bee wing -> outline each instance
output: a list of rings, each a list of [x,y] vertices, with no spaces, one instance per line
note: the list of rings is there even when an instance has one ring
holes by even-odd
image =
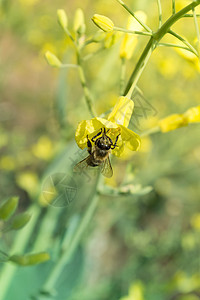
[[[113,170],[110,162],[109,155],[105,161],[104,159],[104,161],[101,165],[101,172],[104,176],[109,178],[112,177],[113,173]]]
[[[88,167],[88,160],[90,156],[90,155],[88,156],[75,165],[73,169],[74,172],[81,172]]]

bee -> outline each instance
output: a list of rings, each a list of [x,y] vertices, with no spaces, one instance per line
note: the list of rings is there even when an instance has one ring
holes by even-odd
[[[105,128],[101,128],[100,132],[98,132],[95,136],[90,139],[92,140],[90,140],[87,135],[87,144],[89,156],[84,159],[77,164],[74,168],[75,173],[76,172],[80,172],[82,171],[89,166],[94,167],[99,167],[101,172],[104,176],[109,178],[112,177],[113,173],[112,167],[110,162],[109,155],[111,152],[111,150],[115,149],[116,146],[117,148],[117,143],[120,133],[116,138],[114,144],[112,140],[107,134],[109,130],[108,128],[107,132]],[[91,144],[94,143],[94,145]]]

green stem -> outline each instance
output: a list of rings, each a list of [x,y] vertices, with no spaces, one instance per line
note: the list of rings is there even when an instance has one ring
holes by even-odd
[[[46,281],[42,289],[42,291],[49,292],[51,292],[63,269],[69,261],[74,253],[86,228],[88,225],[93,215],[97,205],[99,197],[97,194],[97,186],[99,182],[99,178],[100,174],[98,174],[91,197],[91,200],[89,205],[83,216],[81,221],[70,241],[68,241],[66,249],[63,249],[62,255],[60,257]]]
[[[125,80],[126,68],[126,60],[125,58],[121,58],[121,69],[120,84],[120,95],[122,95],[124,87]]]
[[[185,18],[189,17],[193,17],[193,14],[186,14],[182,17],[187,17]],[[196,14],[196,17],[200,17],[200,14]]]
[[[123,95],[128,97],[130,98],[135,87],[146,65],[150,57],[152,52],[155,45],[155,41],[153,37],[151,37],[137,63],[135,68],[132,73],[126,87]]]
[[[130,8],[121,0],[117,0],[128,12],[132,15],[145,30],[151,33],[152,33],[152,30],[144,23],[136,16],[134,12],[132,12]]]
[[[175,0],[172,0],[172,14],[175,14],[176,12],[175,4]]]
[[[83,89],[86,102],[88,109],[92,117],[95,117],[96,114],[95,113],[92,104],[92,98],[86,82],[86,79],[83,67],[82,66],[82,62],[79,51],[77,48],[77,62],[79,75],[81,83]]]
[[[158,7],[159,19],[159,29],[162,25],[162,12],[161,1],[159,0],[157,0]]]
[[[150,32],[138,31],[134,31],[118,27],[115,26],[113,29],[114,31],[118,31],[132,34],[143,35],[148,36],[152,36],[152,33]]]
[[[151,54],[156,47],[157,45],[164,35],[170,31],[170,27],[183,16],[189,11],[200,4],[200,0],[196,0],[191,3],[178,12],[172,15],[153,35],[150,39],[140,57],[130,77],[124,92],[123,95],[129,97],[131,97],[131,95],[143,71],[151,55]],[[194,53],[195,49],[187,44],[187,45]],[[116,0],[121,3],[122,1],[120,0]]]
[[[59,67],[62,68],[77,68],[77,65],[73,64],[63,64]]]
[[[199,53],[199,52],[200,48],[199,50],[200,44],[200,36],[198,24],[197,17],[194,7],[193,10],[194,22],[197,35],[198,43],[198,55]]]
[[[198,54],[195,48],[187,41],[179,35],[173,31],[171,30],[169,30],[169,33],[174,36],[181,41],[187,46],[188,46],[188,47],[198,58]]]
[[[171,43],[159,43],[158,46],[161,46],[170,47],[183,49],[189,51],[193,53],[193,52],[190,48],[179,45],[178,45]]]

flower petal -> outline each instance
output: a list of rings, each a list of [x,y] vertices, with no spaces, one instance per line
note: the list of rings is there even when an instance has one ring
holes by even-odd
[[[108,119],[110,121],[126,127],[128,127],[129,122],[133,111],[134,106],[134,102],[128,98],[123,96],[121,96],[118,100],[111,113],[109,114]]]
[[[198,107],[193,107],[189,109],[184,113],[184,117],[186,118],[189,123],[191,123],[200,122],[200,106],[196,106]]]
[[[134,133],[133,131],[129,129],[124,126],[120,126],[121,128],[121,135],[122,139],[125,143],[128,148],[133,151],[137,151],[139,149],[141,142],[141,140],[138,134]]]
[[[79,123],[75,134],[75,138],[78,145],[81,149],[83,149],[87,147],[87,134],[89,138],[90,138],[96,135],[101,128],[104,128],[111,129],[111,133],[114,132],[118,131],[119,126],[116,124],[105,119],[101,118],[94,118],[90,120],[84,120]]]

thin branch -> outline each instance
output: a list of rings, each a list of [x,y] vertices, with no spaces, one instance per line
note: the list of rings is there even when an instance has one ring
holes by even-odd
[[[170,30],[167,32],[174,36],[182,42],[190,49],[191,49],[191,50],[198,58],[198,54],[195,48],[186,40],[178,34],[171,30]]]
[[[162,46],[171,47],[183,49],[189,51],[193,53],[193,52],[190,48],[179,45],[174,44],[170,43],[159,43],[158,46]]]
[[[175,14],[176,12],[176,6],[175,8],[176,4],[175,6],[175,0],[172,0],[172,14]]]
[[[193,11],[192,9],[193,13],[195,26],[196,31],[197,35],[198,43],[198,54],[199,52],[200,48],[199,50],[200,44],[200,34],[199,30],[198,23],[195,10],[193,7]]]
[[[159,0],[157,0],[158,7],[159,19],[159,29],[162,25],[162,12],[161,1]]]
[[[186,14],[182,17],[193,17],[193,14]],[[200,17],[200,14],[196,14],[196,17]]]
[[[123,28],[118,27],[114,27],[113,30],[122,32],[127,33],[140,35],[151,36],[152,34],[151,32],[137,31],[128,30]]]
[[[153,31],[144,23],[136,16],[134,12],[132,12],[130,8],[121,0],[115,0],[118,2],[134,17],[146,31],[151,32]]]

